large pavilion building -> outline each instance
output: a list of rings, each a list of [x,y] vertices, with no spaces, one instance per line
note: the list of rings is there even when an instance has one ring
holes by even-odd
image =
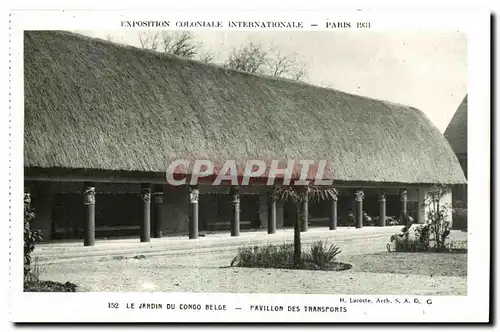
[[[247,73],[61,31],[26,31],[24,38],[25,103],[24,166],[25,192],[30,195],[36,216],[33,227],[43,231],[45,240],[83,237],[85,245],[93,245],[96,237],[131,235],[144,241],[171,234],[185,234],[194,239],[202,232],[222,230],[236,236],[244,229],[263,229],[271,233],[280,228],[293,226],[296,216],[295,207],[270,200],[271,188],[262,181],[256,181],[247,186],[214,186],[209,184],[173,186],[166,182],[165,167],[175,159],[204,159],[213,161],[217,168],[228,159],[243,163],[249,160],[327,160],[330,166],[326,174],[340,194],[335,199],[307,203],[302,207],[309,225],[336,227],[351,211],[355,213],[356,227],[363,227],[361,210],[373,217],[382,216],[377,224],[383,226],[387,216],[409,215],[419,222],[424,222],[426,217],[424,202],[427,189],[436,184],[451,186],[465,184],[466,180],[458,159],[446,139],[421,111],[415,108],[288,80],[271,78]],[[446,198],[451,203],[451,189]]]

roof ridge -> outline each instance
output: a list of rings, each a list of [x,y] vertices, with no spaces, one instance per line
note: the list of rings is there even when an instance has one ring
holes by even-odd
[[[318,89],[322,89],[352,96],[385,103],[389,105],[412,109],[420,111],[419,109],[411,105],[390,101],[383,99],[346,91],[339,89],[321,86],[311,83],[287,78],[248,72],[242,70],[226,67],[224,65],[211,62],[206,63],[198,59],[188,58],[165,52],[142,48],[129,44],[118,43],[97,37],[93,37],[81,34],[73,31],[57,30],[56,33],[66,34],[89,40],[94,42],[107,44],[111,46],[130,50],[134,51],[147,53],[158,56],[196,64],[197,65],[215,68],[227,72],[233,72],[263,79],[284,82],[295,85],[302,85]]]

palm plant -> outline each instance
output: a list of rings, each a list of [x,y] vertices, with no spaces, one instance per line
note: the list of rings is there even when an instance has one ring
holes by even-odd
[[[338,195],[338,191],[334,188],[330,187],[310,186],[277,186],[273,188],[271,196],[274,201],[285,203],[290,202],[294,204],[296,208],[296,212],[297,216],[294,227],[294,263],[297,267],[301,265],[301,251],[302,253],[300,230],[301,230],[301,226],[305,221],[306,217],[304,213],[300,213],[300,207],[307,201],[313,201],[315,200],[320,201],[334,198]]]
[[[445,242],[450,233],[448,215],[449,206],[442,201],[447,192],[445,187],[439,186],[435,186],[428,191],[425,204],[428,210],[427,214],[430,231],[433,235],[436,243],[436,250],[440,251],[445,249]]]

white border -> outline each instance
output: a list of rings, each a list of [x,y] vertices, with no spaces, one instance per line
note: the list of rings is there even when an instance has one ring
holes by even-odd
[[[101,11],[17,11],[12,13],[12,82],[11,123],[12,127],[11,196],[12,257],[11,268],[12,274],[11,321],[123,321],[241,321],[279,321],[382,322],[393,321],[410,322],[467,321],[483,322],[488,320],[489,274],[489,191],[490,175],[485,166],[490,164],[489,145],[490,88],[489,84],[490,22],[489,13],[476,11],[428,12],[335,11],[327,14],[317,11],[254,11],[240,12],[173,11]],[[323,21],[327,18],[345,20],[354,18],[372,22],[372,30],[409,29],[452,29],[466,32],[468,39],[468,59],[469,81],[468,93],[469,117],[469,189],[469,234],[468,295],[463,297],[432,297],[433,305],[423,309],[397,305],[390,309],[384,306],[362,305],[351,307],[348,313],[335,315],[294,313],[286,314],[241,311],[228,313],[206,312],[193,313],[179,311],[168,317],[164,312],[133,314],[126,310],[106,310],[107,303],[114,299],[123,302],[138,302],[165,299],[166,295],[161,293],[88,293],[66,294],[31,294],[22,292],[22,230],[23,164],[23,89],[22,50],[23,44],[22,33],[23,29],[58,29],[62,30],[109,29],[119,29],[119,23],[122,18],[130,19],[165,20],[166,15],[171,22],[180,19],[232,19],[267,18],[292,20],[298,18],[304,22]],[[284,305],[290,302],[305,304],[332,303],[326,296],[297,295],[235,294],[202,294],[168,293],[169,301],[184,302],[188,299],[202,303],[238,303],[240,307],[248,303],[270,304],[277,303]],[[348,295],[335,295],[335,303],[339,297]]]

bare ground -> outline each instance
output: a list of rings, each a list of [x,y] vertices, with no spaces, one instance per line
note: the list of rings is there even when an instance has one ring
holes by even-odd
[[[229,263],[236,253],[236,249],[183,253],[165,256],[141,256],[124,258],[119,256],[115,259],[100,261],[59,262],[42,266],[41,279],[64,282],[68,281],[79,285],[78,291],[88,291],[189,292],[212,292],[326,294],[387,294],[444,295],[467,295],[467,254],[403,253],[392,253],[384,252],[384,244],[366,246],[363,242],[353,241],[341,244],[343,252],[339,257],[339,261],[354,264],[353,269],[341,272],[307,271],[271,269],[229,268]]]
[[[361,272],[383,273],[406,274],[420,275],[432,277],[438,276],[459,277],[467,277],[467,253],[415,253],[393,252],[383,252],[374,254],[360,255],[356,255],[349,258],[349,262],[355,266],[354,270]]]

